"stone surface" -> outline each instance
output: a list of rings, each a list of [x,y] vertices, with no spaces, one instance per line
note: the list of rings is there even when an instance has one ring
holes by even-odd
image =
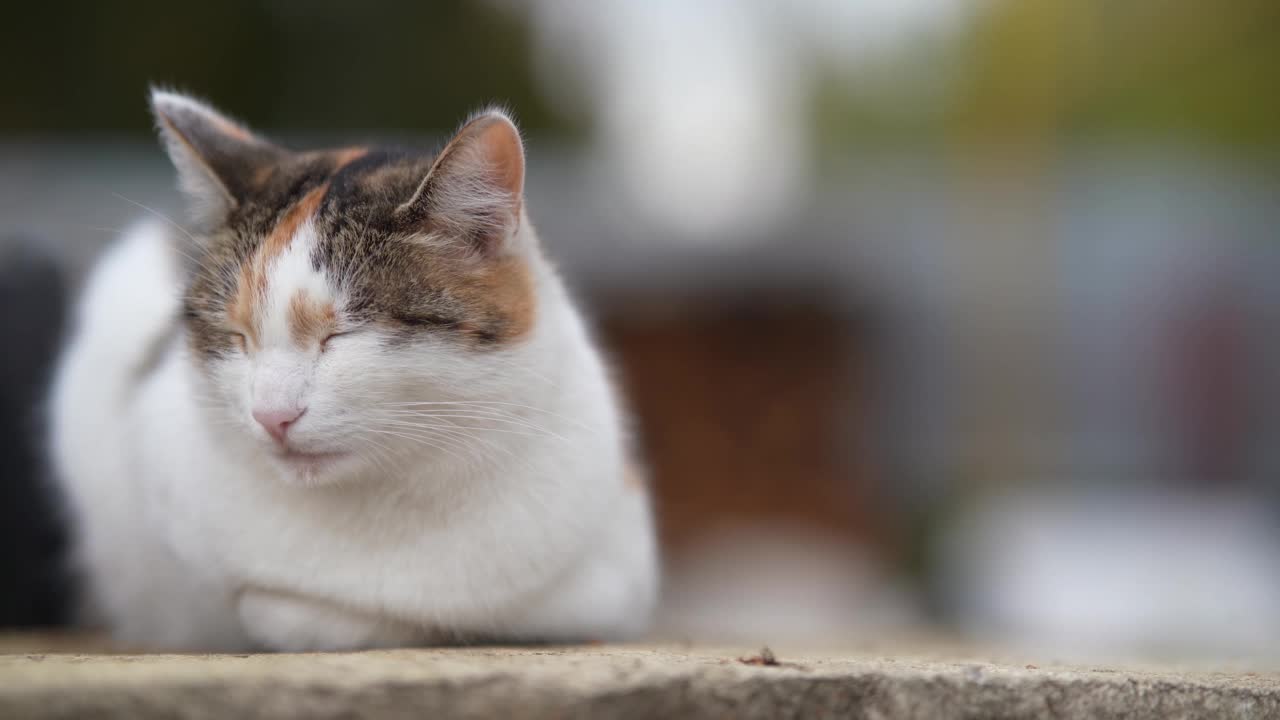
[[[78,640],[6,638],[0,643],[0,718],[505,718],[597,718],[616,717],[753,718],[757,717],[972,718],[1280,718],[1280,672],[1235,670],[1230,672],[1145,667],[1075,666],[980,660],[961,650],[909,649],[889,657],[882,650],[850,653],[799,653],[778,647],[774,666],[759,651],[678,646],[490,647],[298,655],[77,655],[103,646]]]

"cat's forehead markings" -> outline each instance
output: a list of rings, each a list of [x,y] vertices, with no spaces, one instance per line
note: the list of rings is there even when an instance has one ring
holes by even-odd
[[[255,347],[282,346],[291,341],[301,346],[312,340],[312,336],[321,331],[328,332],[336,313],[327,280],[311,261],[318,239],[314,217],[329,187],[326,182],[311,190],[287,210],[251,256],[242,265],[236,294],[228,310],[230,320],[249,336]],[[301,333],[294,331],[291,326],[298,323],[304,325]]]
[[[287,312],[287,324],[293,344],[300,348],[307,348],[324,342],[327,337],[337,329],[335,304],[331,301],[327,302],[318,298],[306,290],[300,288],[295,290],[289,302]]]
[[[304,349],[321,342],[333,326],[336,315],[329,283],[322,269],[317,269],[312,261],[314,251],[319,242],[317,229],[313,219],[309,218],[298,227],[285,250],[269,262],[267,269],[268,277],[261,317],[264,347],[284,347],[290,344]]]
[[[265,239],[258,251],[256,259],[261,259],[264,263],[281,254],[289,248],[300,227],[314,215],[325,195],[329,186],[327,182],[311,190],[289,209]]]

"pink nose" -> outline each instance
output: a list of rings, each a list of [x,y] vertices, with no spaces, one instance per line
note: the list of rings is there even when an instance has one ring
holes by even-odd
[[[254,409],[252,413],[253,417],[269,434],[277,442],[283,444],[288,427],[294,422],[305,412],[305,408],[300,410],[292,409]]]

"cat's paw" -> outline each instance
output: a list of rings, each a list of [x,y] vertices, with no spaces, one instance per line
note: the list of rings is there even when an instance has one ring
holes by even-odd
[[[426,632],[399,622],[353,612],[326,602],[301,596],[247,588],[238,597],[238,614],[247,634],[257,643],[270,650],[293,652],[350,650],[406,646],[426,643]]]

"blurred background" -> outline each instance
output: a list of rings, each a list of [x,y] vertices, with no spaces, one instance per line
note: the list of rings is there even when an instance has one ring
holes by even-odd
[[[598,0],[517,0],[341,3],[336,1],[100,2],[16,3],[0,26],[0,288],[3,304],[3,574],[0,621],[30,625],[60,620],[47,557],[61,542],[19,477],[38,473],[38,399],[51,337],[57,338],[59,282],[72,289],[102,246],[148,207],[180,213],[172,171],[153,138],[144,97],[151,82],[193,92],[276,138],[300,148],[372,138],[438,144],[467,112],[494,100],[512,107],[528,134],[530,213],[551,253],[586,304],[626,387],[652,472],[669,575],[659,628],[664,637],[797,644],[935,632],[1063,655],[1153,653],[1225,658],[1280,655],[1280,4],[1272,0],[793,0]]]

